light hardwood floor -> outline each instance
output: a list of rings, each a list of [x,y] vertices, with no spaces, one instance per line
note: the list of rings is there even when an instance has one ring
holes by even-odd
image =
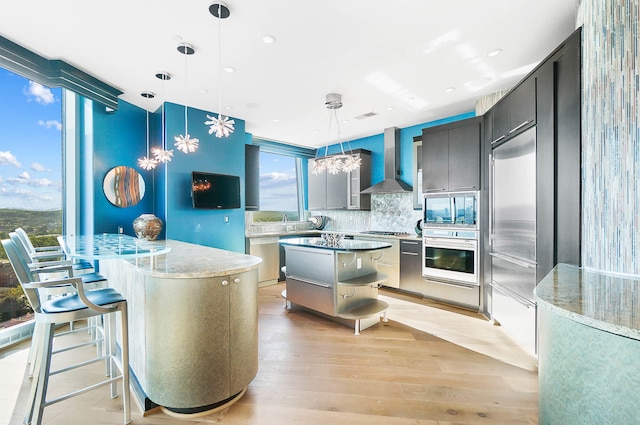
[[[259,372],[242,398],[227,410],[199,418],[177,419],[158,411],[143,417],[137,405],[132,408],[133,423],[151,425],[219,423],[268,425],[297,424],[369,425],[374,424],[537,424],[537,372],[535,360],[519,349],[500,329],[474,313],[388,291],[381,291],[381,297],[391,305],[388,314],[389,322],[377,324],[355,337],[351,329],[300,310],[285,310],[281,294],[284,284],[259,289]],[[111,400],[106,387],[49,407],[45,411],[44,423],[48,425],[122,424],[121,399]],[[21,424],[29,383],[25,375],[27,343],[0,354],[0,412],[0,425],[4,417],[12,424]],[[52,377],[52,391],[101,377],[103,367],[91,366],[69,378]]]

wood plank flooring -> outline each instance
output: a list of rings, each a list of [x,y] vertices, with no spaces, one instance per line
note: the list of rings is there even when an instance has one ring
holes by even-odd
[[[143,416],[135,403],[132,410],[133,423],[152,425],[221,423],[235,425],[330,424],[334,425],[477,424],[537,424],[537,373],[535,359],[522,352],[501,330],[474,313],[427,301],[415,299],[389,291],[381,291],[381,297],[390,304],[387,323],[382,322],[354,337],[353,330],[302,310],[285,310],[281,294],[284,284],[259,289],[259,372],[242,398],[228,409],[207,416],[185,419],[171,417],[160,411]],[[102,388],[44,409],[46,425],[122,424],[121,399],[110,399],[107,388]],[[0,411],[10,407],[9,424],[21,424],[29,385],[25,367],[27,344],[22,345],[0,355]],[[102,378],[102,367],[96,364],[70,378],[52,377],[52,388],[67,387],[72,384]],[[12,385],[8,370],[15,376],[22,366],[22,377]]]

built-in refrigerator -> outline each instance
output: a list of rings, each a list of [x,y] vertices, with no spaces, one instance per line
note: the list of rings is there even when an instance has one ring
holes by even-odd
[[[536,280],[536,128],[532,128],[500,144],[492,146],[491,161],[490,202],[490,241],[492,302],[491,309],[491,318],[500,323],[511,336],[527,351],[534,354],[536,350],[536,306],[533,296]]]

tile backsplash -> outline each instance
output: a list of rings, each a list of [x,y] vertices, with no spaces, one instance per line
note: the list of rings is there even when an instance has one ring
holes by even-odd
[[[422,210],[413,210],[413,200],[412,193],[392,193],[387,194],[371,194],[371,211],[343,210],[332,210],[312,211],[312,215],[324,215],[332,218],[324,229],[338,231],[345,230],[356,231],[379,230],[414,233],[416,223],[422,216]]]

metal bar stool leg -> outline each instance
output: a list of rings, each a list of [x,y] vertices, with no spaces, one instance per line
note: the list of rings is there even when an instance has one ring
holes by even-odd
[[[125,302],[120,310],[121,318],[122,351],[122,368],[121,372],[123,377],[122,381],[123,389],[123,407],[125,416],[124,423],[125,425],[131,422],[130,384],[129,383],[130,379],[129,366],[129,354],[128,321],[127,303]]]
[[[53,338],[55,325],[52,323],[43,324],[42,348],[39,351],[39,360],[38,375],[31,384],[36,387],[33,408],[32,406],[33,416],[30,422],[34,425],[41,425],[45,406],[46,406],[46,394],[48,385],[48,381],[51,364],[51,357]]]

